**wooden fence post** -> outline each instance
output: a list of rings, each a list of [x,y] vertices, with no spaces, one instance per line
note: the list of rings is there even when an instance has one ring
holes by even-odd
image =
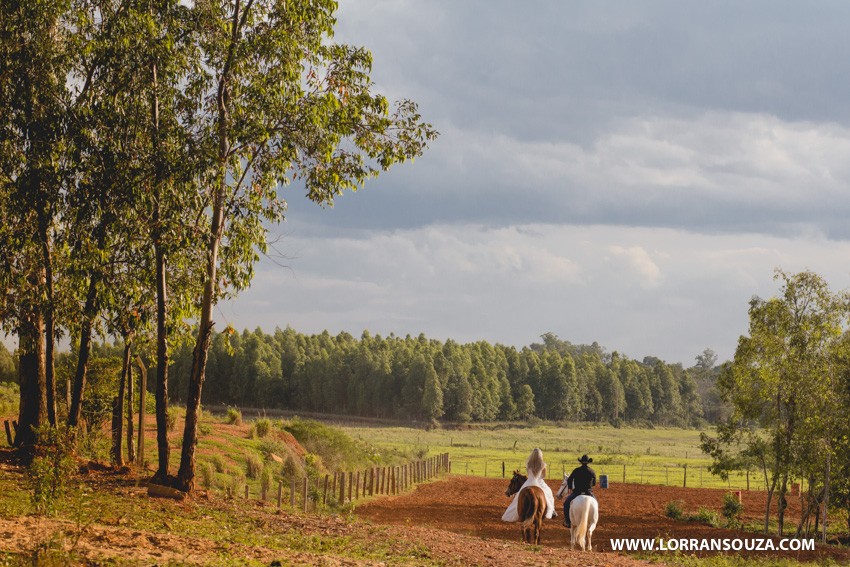
[[[686,464],[685,462],[684,467],[683,487],[684,488],[688,487],[687,486],[687,462]]]
[[[356,480],[355,499],[359,500],[360,496],[360,471],[357,471],[356,476]]]
[[[249,486],[246,481],[245,488],[245,499],[248,499],[249,497]]]
[[[303,511],[306,513],[308,509],[308,477],[305,475],[303,482],[302,491],[303,507]]]
[[[344,506],[345,500],[345,473],[340,471],[339,494],[339,504]]]
[[[277,499],[277,508],[281,510],[282,502],[282,493],[283,481],[279,480]]]

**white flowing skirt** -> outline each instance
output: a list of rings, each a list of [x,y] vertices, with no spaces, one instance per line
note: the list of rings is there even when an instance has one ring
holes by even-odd
[[[530,476],[527,481],[522,486],[520,490],[515,494],[511,503],[504,513],[501,519],[506,522],[514,522],[519,521],[519,516],[517,510],[517,504],[519,493],[522,489],[531,486],[537,486],[542,489],[546,500],[547,506],[545,517],[547,519],[551,519],[555,510],[554,505],[554,496],[551,489],[542,479],[538,479]]]

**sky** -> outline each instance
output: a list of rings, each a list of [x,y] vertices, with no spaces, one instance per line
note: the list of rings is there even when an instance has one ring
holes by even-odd
[[[335,41],[369,47],[375,57],[372,76],[377,90],[392,100],[411,98],[441,135],[419,159],[398,166],[325,210],[309,202],[297,187],[286,187],[287,221],[270,229],[274,252],[260,261],[251,289],[217,308],[217,326],[270,330],[288,325],[301,332],[408,334],[464,342],[482,340],[522,347],[549,331],[572,343],[594,343],[639,360],[648,355],[690,366],[705,348],[713,349],[721,361],[732,358],[739,335],[747,333],[749,299],[778,294],[775,270],[818,272],[836,292],[850,287],[850,16],[850,3],[839,1],[671,1],[341,0]]]

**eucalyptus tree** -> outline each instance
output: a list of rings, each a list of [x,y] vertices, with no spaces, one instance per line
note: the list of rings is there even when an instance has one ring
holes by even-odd
[[[212,166],[206,173],[209,230],[202,244],[206,254],[203,291],[189,392],[178,483],[182,489],[193,489],[198,411],[212,326],[212,305],[229,290],[238,290],[248,285],[258,253],[266,250],[264,221],[281,220],[284,203],[277,193],[278,187],[297,178],[304,183],[309,200],[329,206],[344,189],[356,189],[363,181],[396,163],[419,155],[435,132],[420,120],[415,103],[402,100],[391,113],[386,98],[372,93],[373,85],[369,77],[372,56],[366,49],[332,43],[336,2],[297,0],[197,0],[192,7],[200,29],[199,42],[204,61],[188,84],[205,104],[198,123]]]
[[[64,174],[64,106],[67,101],[66,80],[69,68],[69,54],[75,47],[66,18],[70,0],[37,0],[0,2],[0,169],[0,196],[3,202],[3,226],[0,230],[0,287],[3,293],[0,315],[4,329],[16,333],[20,341],[20,364],[21,398],[17,444],[26,445],[33,441],[33,428],[56,419],[53,350],[56,328],[55,277],[53,270],[55,263],[56,218],[62,203],[61,185]]]
[[[733,411],[727,425],[720,429],[722,440],[727,446],[737,442],[743,446],[745,455],[753,456],[763,463],[768,493],[764,529],[768,530],[772,498],[778,489],[778,532],[783,534],[788,483],[793,474],[815,467],[825,487],[829,486],[830,464],[837,440],[842,433],[835,404],[840,395],[837,389],[837,354],[840,350],[840,341],[847,317],[847,303],[843,295],[833,294],[823,279],[811,272],[789,275],[777,270],[776,278],[782,282],[781,295],[767,300],[753,298],[749,311],[749,335],[740,337],[732,365],[721,374],[718,385],[725,398],[731,402]],[[754,425],[760,427],[764,434],[753,429]]]

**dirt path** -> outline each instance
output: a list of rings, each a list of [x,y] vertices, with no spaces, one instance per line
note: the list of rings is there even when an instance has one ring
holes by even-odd
[[[418,486],[413,492],[397,497],[376,499],[357,507],[357,515],[382,524],[411,525],[448,531],[483,538],[516,542],[520,537],[518,524],[501,522],[500,517],[510,500],[503,495],[507,482],[500,479],[484,479],[479,477],[451,476],[444,480]],[[664,515],[668,501],[682,501],[686,517],[704,506],[719,513],[725,490],[622,484],[614,484],[609,488],[596,490],[600,511],[600,522],[593,536],[594,550],[611,552],[611,538],[726,538],[759,537],[751,533],[715,528],[696,522],[672,520]],[[780,555],[806,561],[827,556],[850,564],[850,550],[817,545],[815,552],[787,553],[769,552],[770,557]],[[558,519],[545,522],[541,537],[541,545],[555,549],[569,547],[569,535]],[[761,517],[765,501],[765,492],[745,492],[742,496],[746,520],[757,520]],[[789,504],[789,513],[793,523],[799,518],[800,502],[795,497]],[[549,483],[555,491],[559,484],[553,481]]]

